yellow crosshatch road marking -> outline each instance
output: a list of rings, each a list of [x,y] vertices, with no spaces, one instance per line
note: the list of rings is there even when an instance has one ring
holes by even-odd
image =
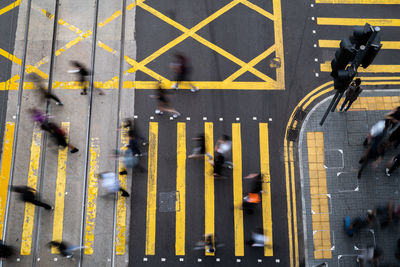
[[[0,48],[0,55],[6,58],[19,65],[21,65],[21,59],[20,59],[4,50]]]
[[[267,245],[264,249],[264,256],[273,256],[273,243],[272,220],[271,193],[270,185],[271,181],[270,175],[269,152],[269,146],[268,123],[260,123],[259,126],[260,157],[260,166],[261,172],[263,179],[262,190],[263,188],[262,199],[262,207],[263,223],[264,235],[268,237]]]
[[[233,182],[234,214],[234,224],[235,246],[235,256],[244,256],[244,240],[243,217],[243,210],[240,208],[243,202],[242,183],[242,176],[243,178],[242,169],[242,155],[241,132],[240,123],[232,123],[232,156],[234,168],[233,169]]]
[[[319,47],[326,48],[339,48],[340,44],[340,40],[319,40]],[[382,49],[393,49],[400,50],[400,42],[398,41],[383,41],[381,42],[382,46]]]
[[[21,2],[21,0],[16,0],[16,1],[1,9],[0,10],[0,15],[2,15],[7,12],[19,6]]]
[[[177,178],[176,186],[178,195],[176,203],[176,226],[175,249],[175,255],[185,255],[185,223],[186,201],[186,124],[181,122],[177,123],[177,167],[176,180]]]
[[[41,145],[41,141],[42,133],[40,127],[36,125],[33,130],[30,158],[27,186],[37,190],[37,183],[39,172],[39,162]],[[34,205],[30,203],[25,203],[25,209],[24,216],[23,229],[21,241],[21,249],[20,251],[21,255],[30,255],[31,251],[33,230],[35,209]]]
[[[205,235],[215,234],[215,224],[214,226],[215,221],[214,216],[215,216],[214,195],[214,184],[213,167],[207,160],[207,156],[204,156],[204,166],[205,186],[205,190],[204,194],[205,198]],[[214,158],[213,123],[207,121],[204,126],[205,138],[206,151]],[[205,256],[214,256],[216,252],[209,252],[205,251]]]
[[[93,254],[94,238],[95,223],[97,207],[98,183],[98,176],[97,178],[98,170],[98,161],[100,154],[99,138],[91,138],[90,151],[89,150],[90,156],[89,181],[88,189],[87,204],[86,216],[85,229],[85,247],[84,254]]]
[[[118,192],[117,206],[116,223],[116,227],[115,232],[116,230],[115,243],[115,249],[116,255],[121,255],[125,254],[126,240],[126,218],[127,214],[126,203],[126,197],[121,197],[122,192]],[[125,145],[129,144],[128,129],[124,127],[121,131],[121,141],[122,145],[120,149],[122,152],[127,150],[127,147]],[[119,174],[119,178],[120,184],[123,189],[127,189],[127,178],[126,180],[127,174],[123,175]],[[120,158],[119,165],[119,172],[123,170],[122,158]]]
[[[316,0],[315,2],[318,4],[390,4],[388,5],[400,4],[400,0]]]
[[[246,0],[233,0],[229,3],[202,21],[192,28],[188,29],[175,21],[167,17],[144,3],[144,0],[139,0],[136,4],[159,18],[165,22],[175,27],[183,32],[181,36],[170,42],[139,63],[132,59],[128,63],[134,66],[123,74],[130,73],[141,70],[155,79],[170,82],[145,66],[164,53],[177,45],[190,36],[214,51],[229,59],[240,66],[242,68],[229,78],[229,80],[218,82],[193,82],[201,89],[227,89],[270,90],[285,90],[284,77],[284,63],[282,27],[281,5],[280,0],[272,0],[274,13],[273,14]],[[228,52],[196,34],[197,31],[204,27],[217,18],[225,13],[238,4],[242,4],[252,9],[268,19],[272,20],[274,24],[274,32],[275,42],[274,49],[270,48],[247,64]],[[254,68],[255,64],[274,52],[281,64],[276,69],[276,81]],[[63,20],[59,19],[58,23],[66,27],[73,32],[80,35],[56,51],[56,56],[60,55],[67,50],[92,35],[92,30],[83,31]],[[250,72],[266,82],[235,82],[234,80],[247,71]],[[103,22],[98,23],[99,27],[103,27],[112,21],[121,16],[121,10],[117,10],[108,18]],[[115,55],[118,52],[102,42],[98,42],[98,45],[107,51]],[[135,85],[139,89],[150,89],[145,82],[137,81]],[[47,75],[39,70],[37,64],[31,69],[47,80]],[[54,19],[54,15],[45,10],[41,9],[40,12],[50,19]],[[0,83],[0,90],[4,90],[9,89],[5,85],[11,82]],[[110,85],[117,84],[114,79],[101,83]],[[129,12],[135,5],[134,1],[126,7]],[[60,82],[54,84],[62,86],[66,83]],[[38,62],[44,62],[44,58]],[[52,88],[58,88],[56,85]]]
[[[367,23],[374,26],[400,26],[400,19],[382,19],[360,18],[333,18],[321,17],[317,17],[317,24],[320,25],[325,25],[346,26],[363,26]]]
[[[145,255],[155,255],[155,249],[156,227],[156,208],[157,186],[157,177],[158,137],[158,122],[150,122],[149,129],[149,137],[148,160],[148,170],[147,193],[147,198],[146,221],[146,234]]]
[[[65,189],[66,183],[66,168],[68,152],[68,147],[63,148],[59,148],[58,155],[58,165],[56,185],[55,202],[54,212],[53,219],[53,231],[52,240],[61,242],[62,241],[64,210]],[[68,139],[70,124],[69,122],[62,122],[62,127],[65,131]],[[52,246],[51,250],[52,254],[59,254],[59,250]]]
[[[4,219],[7,199],[9,183],[12,155],[14,137],[15,123],[13,122],[7,122],[6,124],[4,137],[3,150],[2,158],[1,162],[0,183],[1,187],[0,188],[0,240],[3,240],[3,235]]]
[[[399,73],[400,71],[400,65],[371,65],[366,69],[362,68],[358,68],[358,70],[357,71],[361,73]],[[327,61],[327,62],[320,64],[320,68],[322,72],[331,72],[331,63]]]
[[[372,110],[382,110],[380,111],[388,110],[392,110],[399,106],[400,106],[400,97],[398,96],[383,96],[381,97],[360,97],[353,103],[348,111]],[[344,101],[344,98],[342,98],[339,103],[337,107],[338,111]]]
[[[327,185],[326,170],[324,166],[324,145],[323,132],[307,132],[307,144],[308,158],[310,182],[311,208],[312,212],[312,221],[314,245],[314,259],[329,259],[332,257],[331,250],[330,222],[329,217],[329,208],[327,192]]]

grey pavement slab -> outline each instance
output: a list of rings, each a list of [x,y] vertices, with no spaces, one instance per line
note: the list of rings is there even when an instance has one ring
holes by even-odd
[[[363,248],[374,243],[384,251],[384,263],[389,263],[396,267],[399,263],[394,256],[397,240],[400,236],[400,231],[397,224],[384,228],[374,226],[373,231],[364,229],[352,237],[348,237],[344,230],[344,217],[349,215],[352,219],[357,216],[365,215],[368,209],[373,209],[379,206],[386,205],[388,201],[393,200],[396,208],[399,204],[400,181],[397,173],[388,178],[385,174],[384,168],[398,151],[392,148],[387,151],[381,164],[375,170],[370,165],[364,170],[361,180],[356,179],[359,166],[358,162],[365,150],[362,144],[369,130],[378,120],[383,118],[388,111],[349,111],[345,113],[330,113],[322,128],[319,124],[322,115],[330,103],[330,98],[317,104],[307,116],[302,126],[299,145],[299,158],[302,181],[302,197],[304,201],[303,212],[304,229],[306,233],[305,240],[307,266],[314,266],[326,262],[330,266],[359,266],[356,261],[357,255],[361,253]],[[332,254],[332,259],[314,259],[314,249],[311,202],[306,132],[324,132],[324,150],[325,166],[330,209],[329,213],[331,234]],[[400,91],[374,91],[365,90],[362,96],[397,96]]]

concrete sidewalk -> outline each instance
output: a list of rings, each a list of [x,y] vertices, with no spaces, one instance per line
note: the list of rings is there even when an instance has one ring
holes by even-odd
[[[393,200],[396,208],[400,203],[399,198],[400,181],[398,170],[390,178],[385,175],[385,167],[399,151],[392,148],[387,150],[383,160],[377,168],[373,169],[370,163],[364,171],[360,180],[357,179],[358,163],[365,151],[362,144],[370,128],[387,113],[393,108],[400,105],[399,90],[364,90],[361,96],[347,113],[338,112],[330,113],[322,128],[319,123],[332,98],[328,98],[315,105],[304,120],[299,137],[298,150],[300,173],[302,188],[303,220],[307,266],[341,266],[345,267],[358,266],[357,257],[367,245],[375,245],[384,251],[383,262],[389,266],[399,266],[400,262],[396,260],[395,255],[397,240],[400,236],[400,232],[396,224],[383,229],[375,225],[372,230],[365,229],[349,238],[344,230],[344,216],[352,218],[366,215],[368,210],[387,204],[389,200]]]

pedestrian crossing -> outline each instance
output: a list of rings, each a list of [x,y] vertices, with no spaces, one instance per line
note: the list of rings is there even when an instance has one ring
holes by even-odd
[[[365,69],[361,68],[357,69],[361,73],[375,74],[376,73],[398,73],[400,70],[400,66],[394,59],[400,50],[400,40],[396,40],[400,32],[400,19],[390,16],[390,5],[400,5],[399,0],[381,0],[377,1],[373,0],[316,0],[315,10],[317,11],[317,16],[312,18],[316,23],[316,30],[313,32],[317,34],[318,41],[313,47],[319,47],[322,51],[322,57],[319,61],[319,68],[321,72],[331,72],[331,66],[330,62],[334,57],[334,53],[339,46],[340,40],[352,35],[354,26],[364,26],[367,22],[372,26],[378,26],[381,28],[382,42],[382,48],[372,65]],[[331,17],[326,11],[332,9],[344,11],[337,14],[367,14],[365,15],[350,17],[343,15],[343,17]],[[387,16],[379,18],[373,16],[377,7],[383,10],[379,14],[388,14]]]
[[[159,128],[159,122],[151,121],[148,125],[148,151],[141,161],[147,161],[146,188],[146,198],[142,200],[135,200],[135,194],[130,195],[136,204],[138,201],[145,202],[145,229],[144,256],[150,256],[157,255],[158,228],[163,226],[159,219],[159,206],[158,193],[165,191],[160,185],[159,176],[167,172],[174,173],[176,185],[175,216],[175,240],[170,240],[175,256],[185,256],[192,244],[188,244],[187,216],[191,213],[187,208],[191,199],[187,197],[193,194],[201,194],[204,202],[204,235],[211,234],[216,234],[216,198],[215,179],[213,175],[213,166],[204,158],[204,192],[199,192],[187,187],[188,159],[188,141],[192,138],[187,134],[188,122],[177,122],[175,127],[176,139],[176,151],[168,151],[176,154],[176,165],[168,170],[159,169],[159,159],[165,157],[160,149],[166,144],[160,142],[160,138],[163,134],[164,128]],[[239,121],[231,124],[232,148],[232,189],[233,225],[234,255],[238,257],[245,256],[245,224],[243,211],[240,207],[243,200],[244,189],[243,156],[243,142],[242,125]],[[96,228],[96,217],[103,212],[97,209],[100,188],[98,184],[97,177],[99,170],[100,159],[108,156],[106,151],[100,151],[100,139],[92,136],[89,147],[88,180],[84,221],[84,255],[95,255],[96,237],[112,230]],[[263,177],[260,221],[265,235],[269,237],[263,253],[265,257],[273,257],[273,232],[271,196],[271,182],[269,160],[269,124],[261,122],[257,124],[258,138],[257,142],[259,149],[258,154],[260,165],[259,171]],[[52,240],[63,240],[63,230],[65,223],[66,187],[72,180],[69,176],[68,148],[59,148],[57,154],[57,174],[54,194],[55,196],[52,229],[44,229],[40,231],[50,231]],[[130,199],[126,199],[118,194],[116,206],[115,229],[115,255],[122,255],[126,253],[128,231]],[[0,200],[2,216],[1,226],[4,226],[4,211],[6,207],[8,175],[12,151],[12,137],[14,124],[10,122],[6,124],[1,170],[2,187],[0,189]],[[35,244],[34,236],[34,227],[37,222],[35,218],[37,210],[32,204],[26,203],[22,225],[20,247],[20,256],[32,255]],[[39,168],[40,155],[43,148],[41,129],[37,126],[33,128],[30,152],[30,160],[26,183],[29,187],[38,188]],[[216,142],[214,122],[203,122],[206,150],[213,157],[214,146]],[[120,150],[124,150],[129,141],[126,130],[121,130],[121,145]],[[121,186],[127,188],[129,176],[125,175],[119,175]],[[68,135],[70,127],[70,122],[63,122],[62,127]],[[205,256],[215,256],[215,252],[205,252]],[[52,248],[51,253],[56,255],[56,250]],[[9,222],[17,226],[20,222]],[[122,170],[121,160],[118,169]],[[78,221],[83,218],[74,218]],[[134,187],[136,181],[132,181]]]

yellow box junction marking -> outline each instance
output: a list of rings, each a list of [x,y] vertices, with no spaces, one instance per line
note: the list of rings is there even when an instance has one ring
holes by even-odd
[[[29,166],[27,186],[37,190],[37,183],[39,172],[39,164],[41,144],[42,133],[40,127],[36,124],[33,130],[32,142],[30,152],[30,161]],[[35,206],[30,203],[25,203],[25,209],[24,216],[23,229],[21,241],[21,255],[30,255],[31,252],[33,228],[34,222]]]
[[[65,195],[66,177],[66,168],[68,153],[68,147],[64,148],[59,148],[58,154],[58,158],[57,177],[56,184],[55,203],[53,219],[53,229],[52,240],[62,242],[63,230],[64,206]],[[67,136],[67,141],[68,143],[68,138],[70,126],[70,122],[62,122],[62,129],[66,132]],[[59,254],[59,250],[55,247],[51,247],[51,254]]]
[[[0,9],[0,15],[2,15],[7,12],[19,6],[21,2],[21,0],[16,0],[16,1],[3,8]]]
[[[205,197],[205,235],[211,234],[215,236],[215,224],[214,226],[215,221],[214,216],[215,216],[214,197],[214,185],[213,166],[208,163],[205,155],[204,161],[205,189],[204,195]],[[204,126],[205,128],[205,138],[206,152],[210,154],[214,159],[213,123],[207,121]],[[208,256],[214,256],[216,252],[207,252],[206,250],[205,255]]]
[[[371,65],[366,69],[365,69],[361,67],[356,70],[361,73],[399,73],[400,71],[400,65]],[[327,62],[320,64],[320,68],[322,72],[331,72],[331,63],[327,61]]]
[[[262,189],[263,190],[262,197],[262,207],[263,223],[264,235],[268,237],[268,240],[264,249],[264,256],[273,256],[273,243],[272,220],[271,193],[270,185],[271,181],[270,175],[269,152],[269,146],[268,123],[259,123],[259,133],[260,155],[260,164],[261,174],[263,178]]]
[[[118,192],[117,204],[116,223],[115,249],[116,255],[121,255],[125,254],[126,246],[126,220],[127,212],[126,201],[126,197],[121,197],[122,192]],[[127,128],[122,128],[121,133],[121,144],[120,151],[123,152],[127,150],[127,148],[125,145],[129,144],[129,139],[128,132]],[[127,189],[127,178],[126,180],[127,174],[123,175],[119,174],[119,178],[120,184],[122,188]],[[124,159],[120,158],[119,163],[119,172],[123,170],[123,160]]]
[[[242,183],[242,179],[243,175],[242,170],[242,156],[241,133],[240,123],[232,123],[232,156],[234,168],[233,169],[233,187],[234,221],[235,249],[235,256],[244,256],[244,239],[243,216],[243,210],[240,208],[243,202]]]
[[[314,245],[314,259],[329,259],[332,257],[331,250],[330,222],[329,217],[329,206],[327,193],[327,183],[326,170],[324,167],[324,139],[323,132],[307,132],[307,146],[310,183],[311,204],[312,214],[312,221]]]
[[[4,239],[3,238],[4,217],[6,208],[8,191],[10,174],[12,157],[13,145],[14,138],[15,122],[7,122],[5,128],[3,148],[1,164],[0,181],[0,236],[0,240]]]
[[[363,26],[367,23],[374,26],[392,26],[396,27],[400,26],[400,19],[383,19],[361,18],[335,18],[321,17],[317,17],[317,24],[320,25],[326,25],[347,26]]]
[[[185,223],[186,201],[186,124],[181,122],[177,124],[177,176],[176,188],[178,194],[178,198],[176,202],[176,226],[175,249],[175,254],[181,256],[185,255]]]
[[[388,5],[400,4],[400,0],[316,0],[315,2],[318,4],[390,4]]]
[[[340,44],[340,40],[318,40],[319,44],[318,43],[319,47],[324,48],[339,48]],[[400,50],[400,42],[398,41],[382,41],[381,44],[382,44],[382,48],[380,49],[387,49]]]
[[[90,149],[89,151],[90,155],[89,180],[87,196],[87,203],[85,225],[85,248],[84,253],[89,255],[93,254],[94,240],[95,223],[97,207],[98,183],[98,176],[97,178],[98,170],[98,162],[100,154],[99,138],[91,138]]]
[[[150,122],[149,131],[148,170],[147,197],[146,222],[146,236],[145,255],[155,255],[155,249],[156,227],[156,208],[157,186],[157,174],[158,140],[158,122]]]
[[[22,60],[4,50],[0,48],[0,55],[6,58],[19,65],[21,65]]]
[[[385,96],[381,97],[360,97],[354,102],[353,103],[350,108],[349,111],[370,110],[392,110],[399,106],[400,106],[400,97],[398,96]],[[345,97],[343,97],[340,101],[337,107],[337,110],[339,110],[341,106],[344,101]]]

